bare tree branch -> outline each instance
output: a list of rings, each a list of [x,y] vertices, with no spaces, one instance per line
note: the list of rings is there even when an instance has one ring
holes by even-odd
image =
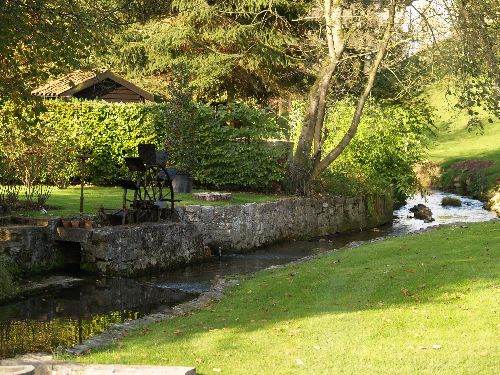
[[[389,17],[382,42],[382,45],[377,54],[370,71],[364,90],[359,99],[356,110],[349,129],[337,146],[323,159],[315,165],[311,175],[311,179],[318,177],[320,173],[324,171],[342,152],[348,145],[356,133],[360,122],[364,107],[374,84],[379,67],[385,55],[394,27],[396,4],[396,0],[391,0],[389,8]]]

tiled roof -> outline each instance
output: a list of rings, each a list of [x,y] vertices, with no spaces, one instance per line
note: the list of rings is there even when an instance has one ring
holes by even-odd
[[[66,96],[63,94],[75,87],[90,80],[98,80],[98,73],[103,73],[107,70],[95,71],[85,71],[77,70],[65,76],[50,82],[32,91],[33,95],[48,97],[53,97]]]
[[[118,76],[106,69],[99,69],[101,70],[89,71],[85,71],[77,70],[65,76],[50,82],[30,92],[34,95],[50,98],[63,97],[71,97],[76,93],[96,84],[106,79],[110,79],[116,82],[134,92],[149,101],[154,101],[154,96],[150,93],[144,90],[130,82]]]

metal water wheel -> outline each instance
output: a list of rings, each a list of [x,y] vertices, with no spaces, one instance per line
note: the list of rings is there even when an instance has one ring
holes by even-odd
[[[125,157],[125,162],[129,171],[127,179],[120,179],[116,182],[124,189],[123,196],[123,222],[131,223],[148,222],[156,221],[170,215],[174,212],[174,193],[172,185],[172,179],[166,167],[165,167],[167,156],[166,152],[162,151],[157,152],[154,145],[147,144],[143,144],[138,147],[139,153],[139,157]]]

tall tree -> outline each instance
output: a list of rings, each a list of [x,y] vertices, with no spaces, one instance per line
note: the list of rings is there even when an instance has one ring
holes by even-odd
[[[310,182],[326,169],[343,151],[357,131],[364,107],[393,36],[397,8],[402,9],[409,0],[380,0],[374,1],[354,0],[250,1],[221,0],[215,1],[195,0],[188,2],[174,0],[169,13],[157,18],[123,37],[125,42],[119,52],[121,59],[129,68],[160,76],[181,64],[186,67],[198,96],[205,99],[233,99],[237,97],[264,99],[272,95],[281,95],[289,91],[308,94],[308,108],[292,165],[288,187],[292,192],[307,193]],[[339,99],[349,92],[359,96],[351,127],[337,146],[327,154],[323,155],[323,145],[328,135],[324,128],[326,110],[330,99]],[[222,92],[224,97],[217,97]]]
[[[342,153],[356,133],[360,122],[365,104],[369,96],[393,35],[396,13],[398,4],[396,0],[382,1],[367,5],[357,1],[348,2],[340,0],[324,0],[321,11],[324,18],[325,28],[324,36],[328,53],[314,83],[309,92],[308,99],[308,107],[292,164],[287,188],[292,192],[307,193],[311,181],[317,177]],[[344,79],[338,72],[342,65],[348,64],[352,68],[351,61],[363,57],[363,63],[357,67],[363,74],[358,74],[360,87],[356,108],[349,128],[340,141],[331,151],[323,155],[323,143],[329,134],[324,131],[325,118],[328,101],[329,91],[334,81]]]
[[[303,40],[307,39],[308,30],[317,27],[316,23],[299,20],[310,8],[311,0],[288,1],[284,0],[221,0],[217,1],[195,0],[189,1],[173,0],[168,12],[161,10],[146,23],[133,25],[117,39],[118,50],[110,56],[112,65],[117,65],[133,74],[153,76],[166,87],[175,70],[181,68],[190,76],[190,85],[198,99],[206,101],[220,101],[251,98],[264,102],[270,97],[303,90],[312,79],[306,65]]]
[[[31,89],[51,76],[67,71],[69,67],[79,66],[82,60],[86,58],[97,48],[103,45],[105,33],[102,21],[103,17],[96,7],[89,5],[85,0],[0,0],[0,100],[28,98]]]

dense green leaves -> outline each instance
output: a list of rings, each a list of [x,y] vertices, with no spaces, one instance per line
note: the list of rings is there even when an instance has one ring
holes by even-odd
[[[92,157],[88,162],[87,181],[96,184],[113,184],[116,178],[126,176],[127,172],[123,160],[123,155],[136,156],[139,143],[155,143],[159,149],[167,146],[172,166],[191,172],[199,183],[219,187],[242,188],[261,190],[273,187],[282,181],[286,170],[287,146],[280,144],[276,146],[270,145],[267,140],[281,138],[281,131],[273,114],[263,110],[254,109],[244,105],[220,106],[217,111],[209,106],[197,105],[191,102],[184,105],[175,100],[160,104],[132,104],[122,105],[103,102],[74,100],[69,102],[55,101],[45,101],[46,110],[40,113],[24,110],[20,118],[7,115],[10,104],[3,107],[2,129],[12,129],[14,137],[22,135],[23,131],[30,130],[32,137],[27,134],[19,140],[21,147],[15,152],[16,144],[0,143],[0,155],[3,148],[7,163],[14,166],[13,159],[24,161],[21,166],[29,165],[37,168],[33,182],[50,182],[64,185],[79,178],[80,172],[75,156],[80,153],[91,153]]]
[[[86,1],[80,0],[1,0],[0,5],[0,101],[9,98],[13,99],[28,98],[29,92],[39,84],[49,77],[66,71],[70,67],[80,66],[83,61],[88,58],[104,44],[107,35],[104,20],[107,16]]]
[[[198,180],[205,184],[221,187],[241,187],[255,189],[263,189],[278,188],[285,177],[287,160],[291,145],[285,142],[274,142],[269,139],[281,138],[281,134],[275,118],[272,114],[252,109],[244,106],[234,104],[229,107],[223,107],[218,110],[212,123],[208,122],[201,125],[196,134],[198,138],[197,149],[199,166],[195,175]]]
[[[333,163],[319,180],[317,188],[337,194],[352,195],[371,193],[375,194],[387,191],[388,187],[392,187],[397,198],[402,198],[413,193],[418,186],[418,182],[413,169],[416,163],[420,161],[425,157],[428,138],[433,125],[428,107],[422,102],[415,101],[410,103],[399,104],[380,102],[371,99],[366,107],[358,132],[349,145],[338,159]],[[326,132],[332,134],[325,143],[323,147],[325,153],[332,149],[349,126],[351,117],[354,110],[351,97],[332,105],[328,114],[325,126]],[[300,121],[302,108],[298,104],[292,114],[292,122]],[[294,126],[294,137],[298,137],[298,126]]]
[[[190,85],[199,99],[211,101],[231,101],[236,98],[255,98],[263,101],[270,96],[301,88],[308,76],[301,65],[303,56],[299,43],[300,33],[305,31],[306,22],[292,21],[304,15],[308,8],[307,1],[290,2],[286,1],[198,1],[173,1],[171,11],[158,17],[154,17],[143,25],[134,24],[114,41],[119,48],[109,58],[112,63],[136,75],[156,76],[159,80],[152,84],[157,89],[165,92],[166,84],[179,65],[185,67],[190,75]]]
[[[32,141],[40,143],[42,149],[35,144],[29,149],[19,147],[20,154],[32,158],[34,163],[47,165],[48,161],[35,151],[49,150],[45,143],[50,142],[51,173],[41,174],[61,186],[80,177],[78,166],[74,158],[79,153],[90,152],[94,155],[88,162],[88,181],[97,184],[112,184],[115,178],[126,176],[123,155],[136,155],[138,143],[153,143],[162,149],[165,145],[170,154],[170,163],[175,167],[192,173],[198,183],[219,188],[238,188],[257,190],[277,189],[286,177],[287,163],[291,150],[291,143],[271,140],[282,140],[286,131],[273,113],[238,104],[215,108],[197,104],[184,97],[175,97],[163,104],[137,105],[133,104],[121,105],[90,101],[46,101],[47,110],[37,116],[28,111],[23,112],[25,118],[31,113],[33,117],[29,122],[36,134],[43,134],[43,139],[37,137]],[[339,194],[377,193],[392,185],[398,197],[410,193],[417,184],[412,168],[424,155],[427,136],[430,123],[428,109],[419,102],[408,105],[370,102],[358,133],[344,153],[332,166],[320,182],[322,191]],[[326,129],[339,137],[348,125],[353,110],[350,99],[337,103],[329,113]],[[295,108],[290,114],[289,121],[293,140],[296,136],[302,117],[300,108]],[[323,146],[327,153],[338,139],[333,138]],[[4,118],[3,128],[10,123]]]

